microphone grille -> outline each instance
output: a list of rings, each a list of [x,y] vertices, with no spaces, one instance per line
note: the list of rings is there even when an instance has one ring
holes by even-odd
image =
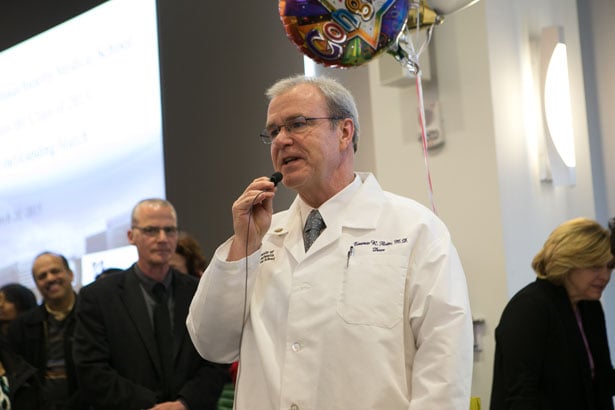
[[[276,172],[272,174],[270,178],[270,181],[274,183],[274,186],[278,186],[276,185],[281,181],[283,177],[282,173],[278,172]]]

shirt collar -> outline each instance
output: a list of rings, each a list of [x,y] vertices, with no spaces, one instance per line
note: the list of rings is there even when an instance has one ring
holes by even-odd
[[[135,263],[134,267],[134,271],[140,282],[148,292],[153,293],[153,289],[157,282],[149,277],[139,268],[138,264]],[[173,277],[170,268],[166,276],[161,282],[164,286],[167,292],[170,290],[172,282]]]
[[[320,206],[318,209],[326,225],[331,227],[332,218],[341,216],[343,210],[351,200],[354,195],[360,188],[362,184],[362,181],[359,175],[355,174],[354,180],[348,185]],[[303,227],[312,208],[302,200],[300,196],[298,196],[299,200],[298,202],[302,225]]]
[[[65,310],[55,310],[50,307],[47,303],[44,303],[44,306],[47,312],[54,317],[57,321],[61,321],[65,319],[72,311],[75,303],[76,297],[75,293],[73,291],[73,298],[69,305]]]

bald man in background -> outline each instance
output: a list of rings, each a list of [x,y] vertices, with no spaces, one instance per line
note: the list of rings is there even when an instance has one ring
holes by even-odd
[[[187,332],[185,323],[189,306],[198,283],[197,278],[182,274],[169,266],[177,244],[178,230],[176,213],[172,204],[166,200],[153,198],[140,201],[133,209],[131,229],[127,232],[130,243],[137,247],[138,261],[128,269],[82,288],[78,305],[74,352],[77,371],[85,393],[95,409],[215,410],[222,387],[229,379],[227,367],[204,361],[196,351]]]

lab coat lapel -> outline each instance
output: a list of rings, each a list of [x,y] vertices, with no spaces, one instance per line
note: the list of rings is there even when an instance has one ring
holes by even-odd
[[[299,197],[297,196],[289,208],[284,214],[284,217],[279,219],[276,223],[276,226],[271,229],[272,241],[277,243],[278,246],[283,246],[286,252],[294,259],[294,263],[296,263],[304,257],[302,227],[299,204],[298,206]]]
[[[339,217],[335,219],[324,217],[326,228],[308,251],[306,256],[316,254],[318,251],[327,247],[339,239],[345,230],[350,229],[368,230],[376,228],[378,219],[379,219],[384,201],[384,193],[373,175],[359,173],[363,180],[363,183],[351,200],[341,212]],[[302,230],[300,229],[297,235],[299,239],[294,238],[288,241],[288,250],[296,253],[302,256],[302,247],[294,247],[298,243],[303,247]],[[298,200],[297,198],[291,207],[293,218],[297,218],[300,222],[299,210],[299,206],[294,203]],[[290,231],[294,234],[293,230]]]
[[[344,229],[376,229],[381,214],[384,201],[384,193],[374,176],[369,173],[357,173],[364,180],[362,185],[344,210],[341,224]]]

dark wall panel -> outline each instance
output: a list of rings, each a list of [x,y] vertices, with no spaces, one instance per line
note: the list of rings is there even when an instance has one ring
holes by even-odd
[[[0,50],[3,50],[54,26],[91,8],[104,2],[104,0],[0,0]]]
[[[181,227],[197,235],[208,255],[212,253],[217,245],[232,233],[231,204],[253,178],[272,173],[269,149],[259,141],[258,134],[265,122],[267,102],[264,96],[264,90],[278,78],[303,71],[303,58],[286,37],[278,16],[276,1],[218,2],[159,0],[159,21],[164,110],[165,152],[167,196],[177,207]],[[281,187],[275,208],[290,203],[291,192]]]

